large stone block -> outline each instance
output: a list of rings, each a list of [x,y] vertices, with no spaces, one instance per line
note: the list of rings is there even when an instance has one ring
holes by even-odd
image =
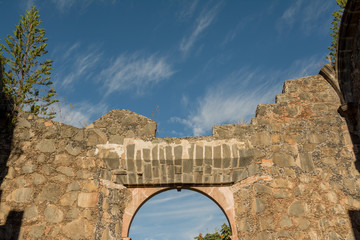
[[[20,203],[22,203],[29,202],[33,200],[34,193],[34,189],[32,188],[20,188],[11,192],[11,194],[6,197],[6,201],[14,201]]]
[[[129,160],[134,160],[135,158],[135,144],[130,144],[126,146],[126,158]]]
[[[301,169],[307,172],[312,171],[314,171],[315,167],[312,159],[312,155],[309,153],[303,153],[299,154],[300,161],[300,165]]]
[[[54,141],[50,139],[44,139],[40,141],[36,146],[36,148],[40,151],[44,153],[51,153],[55,151],[56,149],[56,147]]]
[[[61,222],[64,218],[64,214],[63,211],[56,206],[54,205],[48,205],[45,210],[44,213],[45,221],[51,223],[57,223]]]
[[[88,239],[92,239],[92,237],[94,233],[94,227],[87,220],[83,219],[78,219],[68,223],[63,227],[62,228],[61,232],[67,237],[72,240]]]
[[[239,153],[240,158],[239,167],[245,167],[247,166],[252,162],[253,158],[253,154],[251,150],[247,149],[241,149],[240,148]]]
[[[176,146],[174,149],[175,160],[181,160],[182,158],[182,153],[183,149],[182,146]]]
[[[193,170],[194,163],[193,161],[195,160],[191,159],[187,159],[183,160],[183,172],[186,173],[191,173]]]
[[[152,157],[153,161],[156,160],[158,160],[159,159],[158,154],[158,147],[156,144],[152,149]]]
[[[288,213],[290,216],[294,216],[298,217],[305,216],[306,212],[306,203],[302,201],[298,200],[296,200],[289,206]]]
[[[170,146],[166,146],[165,148],[166,156],[166,160],[173,160],[172,147]]]
[[[49,183],[42,188],[42,190],[36,199],[36,201],[41,202],[45,201],[56,202],[58,201],[63,192],[61,189],[60,185],[52,183]]]
[[[150,159],[150,149],[143,149],[143,158],[145,161],[149,161]]]
[[[80,147],[76,146],[73,147],[71,144],[68,144],[65,148],[65,149],[70,155],[75,156],[79,155],[82,151],[82,149]]]
[[[34,225],[30,227],[29,234],[30,237],[36,239],[41,239],[41,238],[43,235],[45,231],[46,226],[42,224],[38,225]]]
[[[81,192],[78,196],[78,206],[81,207],[86,208],[90,208],[95,207],[98,201],[98,194],[97,192],[93,192],[89,193]]]
[[[295,166],[295,162],[294,157],[288,154],[279,152],[278,153],[274,153],[273,158],[273,162],[280,167],[290,167]]]
[[[105,144],[107,142],[107,138],[106,134],[99,129],[89,129],[88,131],[87,146],[92,146],[100,144]]]

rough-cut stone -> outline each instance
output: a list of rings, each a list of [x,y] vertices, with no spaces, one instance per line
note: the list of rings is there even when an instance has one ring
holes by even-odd
[[[258,214],[264,211],[266,207],[266,206],[265,202],[261,199],[259,198],[255,198],[253,202],[253,211],[257,214]]]
[[[71,157],[67,154],[60,154],[55,156],[54,164],[58,164],[63,166],[67,166],[71,164]]]
[[[265,185],[261,184],[255,184],[254,186],[257,194],[261,194],[265,193],[266,194],[270,194],[272,193],[272,189],[269,187]]]
[[[127,150],[127,154],[126,155],[128,160],[132,160],[135,159],[135,145],[133,144],[129,145],[127,145],[126,150]]]
[[[295,201],[289,206],[288,213],[290,216],[294,216],[298,217],[300,216],[304,216],[306,212],[306,204],[302,201],[298,201],[300,200],[296,201]]]
[[[305,171],[313,171],[315,169],[311,154],[307,153],[302,153],[304,154],[300,154],[300,167]]]
[[[21,203],[25,202],[29,202],[32,201],[34,193],[34,192],[33,188],[20,188],[11,192],[11,194],[6,197],[6,200],[9,201],[13,201]]]
[[[73,146],[69,144],[69,145],[66,146],[65,149],[70,155],[76,156],[80,154],[82,150],[81,148],[77,146],[73,147]]]
[[[273,159],[274,163],[280,167],[288,167],[295,166],[295,162],[293,157],[291,155],[283,153],[275,153],[273,157]]]
[[[33,173],[35,168],[35,166],[31,164],[27,164],[22,167],[22,172],[25,174]]]
[[[244,149],[240,149],[239,151],[240,159],[239,167],[246,167],[250,164],[253,159],[252,153],[251,150]]]
[[[174,152],[175,158],[176,160],[180,159],[181,161],[182,157],[182,150],[183,152],[182,146],[177,146],[174,148]]]
[[[108,141],[107,140],[106,134],[99,129],[90,129],[88,133],[87,144],[87,146],[91,146],[99,144],[104,144]]]
[[[109,169],[118,169],[120,165],[120,162],[119,157],[116,152],[109,152],[107,156],[104,158],[103,159],[106,165]]]
[[[21,119],[17,122],[16,127],[32,128],[31,127],[31,126],[30,122],[25,119]]]
[[[46,179],[42,174],[34,173],[33,175],[32,173],[33,183],[36,185],[38,185],[43,183],[47,180]]]
[[[43,235],[45,231],[46,226],[42,224],[40,225],[35,225],[30,227],[29,235],[31,238],[40,239]]]
[[[53,205],[48,205],[45,210],[44,213],[45,221],[52,223],[58,223],[62,221],[64,217],[64,214],[57,206]]]
[[[80,186],[78,181],[75,181],[71,183],[67,186],[67,190],[65,191],[75,191],[80,190]]]
[[[78,219],[66,224],[62,229],[62,233],[66,236],[72,240],[89,239],[90,239],[93,233],[93,228],[86,220],[80,219]]]
[[[286,215],[282,215],[280,223],[279,222],[280,227],[291,227],[293,225],[291,219]]]
[[[42,190],[36,199],[36,201],[41,202],[46,201],[57,202],[62,194],[62,191],[59,185],[57,184],[50,183],[41,188],[43,189]]]
[[[50,139],[44,139],[40,141],[36,146],[37,149],[44,153],[50,153],[54,152],[56,148],[55,145],[54,141]]]
[[[91,207],[95,207],[98,201],[98,193],[96,192],[91,193],[87,193],[81,192],[78,196],[78,206],[81,207],[86,208]]]
[[[78,193],[76,192],[69,192],[65,194],[61,197],[60,202],[60,204],[64,206],[69,206],[73,205],[73,204],[77,199]]]
[[[32,219],[37,217],[38,215],[38,210],[36,206],[34,205],[31,206],[26,208],[25,207],[24,214],[24,218],[27,219]]]
[[[303,218],[299,218],[297,221],[297,222],[299,229],[303,230],[307,230],[309,228],[310,224],[310,223],[307,219]]]
[[[340,102],[330,84],[320,76],[313,77],[289,81],[285,84],[283,93],[278,96],[275,103],[260,105],[250,124],[235,124],[215,126],[212,137],[169,138],[159,139],[150,134],[153,124],[145,118],[136,117],[128,111],[112,112],[82,130],[36,117],[27,119],[29,126],[15,128],[11,143],[4,145],[4,134],[0,130],[0,150],[7,150],[0,153],[0,162],[5,163],[1,187],[0,220],[0,235],[8,230],[13,214],[20,216],[24,210],[20,238],[63,239],[125,238],[129,223],[141,204],[155,194],[170,188],[188,188],[204,192],[221,206],[228,218],[235,234],[245,239],[344,239],[349,236],[349,232],[358,225],[360,202],[356,197],[360,187],[360,181],[356,161],[359,147],[353,145],[349,132],[346,122],[337,112]],[[37,226],[45,226],[44,230]],[[223,195],[217,196],[223,190]]]
[[[73,168],[67,167],[58,167],[56,170],[59,172],[63,173],[65,175],[70,177],[75,176],[75,174]]]

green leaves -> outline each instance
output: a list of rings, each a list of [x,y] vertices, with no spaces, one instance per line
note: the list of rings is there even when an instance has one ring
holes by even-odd
[[[42,56],[47,53],[46,49],[48,40],[45,36],[45,30],[38,27],[41,23],[39,13],[34,5],[27,10],[25,15],[20,17],[20,21],[12,35],[14,36],[9,35],[4,39],[6,44],[0,43],[0,52],[3,56],[4,70],[3,76],[5,93],[14,100],[14,111],[19,112],[24,111],[52,119],[55,113],[48,111],[48,106],[58,101],[55,97],[55,90],[51,87],[52,83],[50,80],[52,65],[52,60],[44,60]]]
[[[333,14],[332,14],[334,18],[331,24],[332,24],[330,36],[332,36],[332,40],[331,45],[327,48],[331,51],[330,52],[327,58],[329,58],[332,65],[335,66],[336,62],[336,55],[338,39],[339,32],[341,19],[343,14],[343,12],[347,2],[347,0],[336,0],[337,3],[340,8],[339,10],[333,12]]]
[[[200,240],[230,240],[231,235],[231,230],[229,226],[228,226],[224,223],[221,228],[220,233],[217,230],[214,234],[207,233],[204,237],[201,232],[197,237],[196,237],[193,239]]]

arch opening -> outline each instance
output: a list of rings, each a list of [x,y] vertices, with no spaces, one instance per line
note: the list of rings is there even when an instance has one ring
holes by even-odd
[[[179,240],[192,239],[200,233],[213,233],[216,229],[220,229],[222,224],[225,223],[229,226],[229,220],[221,206],[210,196],[199,190],[189,188],[184,189],[180,192],[173,188],[168,188],[161,191],[157,192],[148,197],[139,207],[132,218],[129,228],[129,236],[132,240],[143,239],[170,239]]]
[[[191,187],[183,188],[184,190],[182,192],[195,194],[211,202],[219,211],[223,217],[223,221],[231,228],[232,234],[232,239],[237,240],[237,231],[235,221],[234,201],[233,194],[230,187]],[[150,204],[152,199],[160,202],[165,200],[157,200],[156,194],[157,196],[164,192],[171,190],[175,191],[173,187],[164,187],[162,188],[133,188],[129,189],[132,193],[132,197],[131,201],[127,205],[123,217],[123,221],[122,232],[121,236],[126,239],[130,239],[129,236],[130,227],[133,226],[133,221],[135,216],[145,204],[150,200]],[[222,223],[217,223],[218,226],[215,226],[212,230],[210,226],[206,231],[212,233],[216,228],[220,230]],[[172,204],[174,204],[170,199],[166,199]],[[193,237],[197,236],[200,232],[197,232]],[[180,209],[177,213],[182,213]],[[130,230],[133,231],[134,227]],[[173,214],[177,214],[174,211]],[[182,238],[185,239],[190,239],[188,238]],[[170,216],[172,213],[170,211]],[[180,198],[182,197],[178,195]],[[188,192],[186,191],[191,190]]]

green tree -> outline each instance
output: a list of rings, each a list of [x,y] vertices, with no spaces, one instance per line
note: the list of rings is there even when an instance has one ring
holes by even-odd
[[[197,237],[196,237],[193,239],[200,240],[230,240],[231,234],[231,230],[229,226],[228,226],[224,223],[221,228],[220,233],[217,230],[214,234],[207,233],[204,237],[201,232]]]
[[[26,112],[41,116],[52,119],[55,113],[50,111],[48,108],[51,104],[58,101],[55,97],[56,92],[51,85],[50,77],[52,66],[52,61],[44,59],[44,55],[47,53],[46,49],[48,39],[45,36],[45,30],[38,27],[41,23],[39,13],[34,5],[27,10],[25,15],[21,17],[20,21],[12,35],[8,35],[5,39],[6,44],[0,43],[0,56],[4,65],[3,78],[3,86],[5,95],[13,104],[13,109],[15,113],[20,112]]]
[[[337,3],[340,8],[339,10],[333,12],[333,14],[332,14],[334,18],[331,24],[332,24],[332,27],[330,29],[333,31],[329,34],[332,36],[332,41],[330,47],[327,48],[330,50],[328,57],[332,65],[335,66],[336,60],[336,54],[338,39],[340,25],[341,19],[344,11],[345,5],[346,7],[347,0],[336,0]]]

